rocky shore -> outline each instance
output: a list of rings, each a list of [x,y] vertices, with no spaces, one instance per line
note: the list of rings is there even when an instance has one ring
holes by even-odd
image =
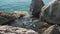
[[[4,12],[0,12],[0,26],[1,24],[0,29],[0,34],[38,34],[38,33],[30,29],[20,28],[22,27],[17,27],[11,26],[13,25],[7,26],[12,22],[13,22],[18,19],[20,19],[20,17],[22,17],[26,15],[26,13],[16,12],[10,13]]]
[[[5,25],[4,26],[0,26],[0,34],[38,34],[38,33],[30,29],[28,29],[16,27]]]

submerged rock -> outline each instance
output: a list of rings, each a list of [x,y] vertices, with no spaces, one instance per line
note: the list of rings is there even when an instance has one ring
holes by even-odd
[[[0,34],[38,34],[38,33],[32,30],[23,28],[16,27],[10,26],[4,25],[6,26],[0,26]]]

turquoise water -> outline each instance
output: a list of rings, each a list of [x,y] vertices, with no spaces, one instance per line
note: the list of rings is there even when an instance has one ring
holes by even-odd
[[[0,0],[0,11],[12,12],[15,11],[29,11],[29,8],[32,0]],[[44,4],[46,4],[52,0],[43,0]]]
[[[52,1],[53,0],[43,0],[43,1],[45,5]]]
[[[0,0],[0,11],[5,11],[9,12],[14,11],[29,11],[29,7],[30,7],[31,0]]]

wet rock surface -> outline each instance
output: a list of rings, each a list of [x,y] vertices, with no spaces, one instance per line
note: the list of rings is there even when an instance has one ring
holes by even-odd
[[[38,33],[32,30],[28,29],[27,29],[16,27],[5,25],[4,26],[0,26],[0,34],[38,34]]]

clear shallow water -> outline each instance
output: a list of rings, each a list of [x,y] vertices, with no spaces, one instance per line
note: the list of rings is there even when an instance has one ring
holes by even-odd
[[[12,26],[21,27],[26,27],[27,25],[32,23],[32,19],[29,17],[22,17],[22,18],[15,20],[17,21],[12,22],[11,26],[12,24]]]
[[[28,11],[30,6],[31,0],[0,0],[0,11]]]

